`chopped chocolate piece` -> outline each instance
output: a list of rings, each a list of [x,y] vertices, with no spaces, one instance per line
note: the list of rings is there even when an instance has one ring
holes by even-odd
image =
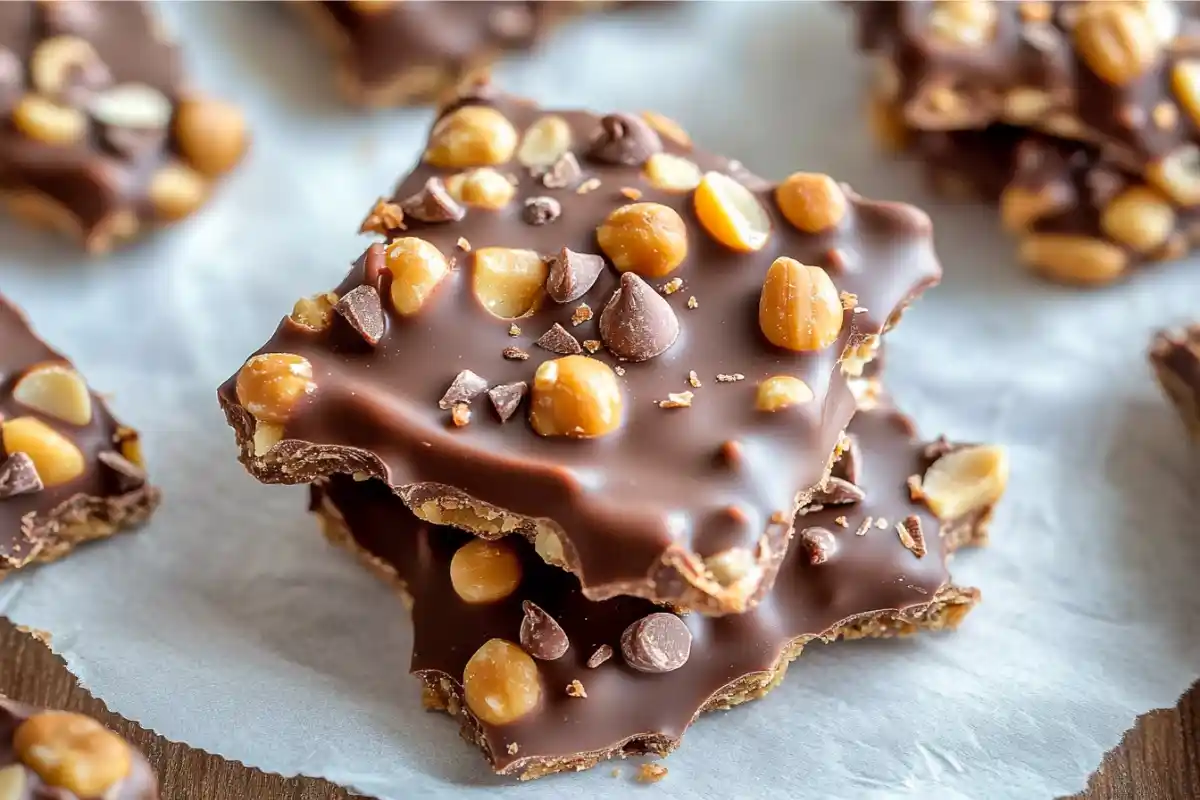
[[[638,671],[650,673],[663,673],[677,670],[687,662],[691,650],[692,638],[691,632],[681,619],[673,614],[658,612],[647,616],[629,625],[621,635],[621,650],[627,664]]]
[[[927,552],[920,518],[914,515],[910,515],[896,525],[901,542],[918,558],[922,558]]]
[[[678,319],[667,301],[639,276],[632,272],[624,272],[621,277],[619,287],[611,296],[601,313],[599,327],[602,339],[607,348],[622,360],[639,362],[648,360],[662,354],[674,344],[679,334]]]
[[[589,669],[596,669],[612,657],[614,651],[610,645],[604,644],[598,647],[588,658],[586,665]]]
[[[530,357],[529,353],[521,348],[511,346],[506,348],[502,351],[502,355],[505,359],[512,360],[522,361],[526,360]]]
[[[133,527],[147,519],[159,501],[159,491],[147,484],[141,467],[137,433],[115,421],[103,399],[88,388],[83,378],[63,356],[49,347],[32,332],[23,314],[0,295],[0,374],[7,377],[0,395],[0,431],[8,454],[0,460],[0,580],[9,572],[33,563],[53,561],[68,554],[76,545]]]
[[[465,215],[467,210],[449,194],[440,178],[431,176],[419,191],[401,201],[399,205],[405,216],[427,223],[443,223],[460,221]]]
[[[1182,329],[1163,331],[1156,335],[1150,350],[1150,361],[1164,393],[1175,405],[1188,430],[1195,439],[1200,440],[1200,325],[1192,325]]]
[[[536,604],[527,600],[523,602],[524,617],[520,629],[520,641],[523,648],[533,657],[540,660],[551,661],[562,657],[569,648],[569,640],[562,628],[555,620]]]
[[[546,259],[549,269],[546,285],[546,291],[555,302],[564,304],[577,300],[591,289],[605,266],[603,258],[598,255],[575,252],[563,247],[559,253]]]
[[[573,153],[567,152],[558,158],[541,176],[541,184],[547,188],[556,189],[568,188],[581,179],[583,174],[582,169]]]
[[[456,404],[463,403],[469,404],[474,398],[487,390],[489,385],[487,380],[470,370],[462,370],[455,378],[438,403],[439,408],[447,410]]]
[[[654,154],[662,152],[663,146],[658,134],[641,118],[629,114],[616,113],[605,115],[599,122],[599,130],[590,145],[587,155],[594,160],[606,164],[641,167]]]
[[[558,200],[551,197],[540,196],[525,199],[522,217],[529,225],[543,225],[553,222],[562,214],[562,207]]]
[[[40,492],[44,487],[33,461],[26,453],[16,452],[8,456],[0,465],[0,500],[19,495]]]
[[[816,527],[811,527],[803,529],[798,536],[800,545],[804,548],[810,563],[814,565],[825,563],[835,553],[837,544],[834,534],[826,528]]]
[[[819,505],[837,505],[857,503],[864,499],[864,493],[857,485],[836,477],[831,477],[826,483],[814,490],[810,502]]]
[[[573,679],[568,685],[566,691],[567,695],[571,697],[584,699],[587,698],[587,693],[582,683],[577,679]]]
[[[379,294],[374,286],[364,285],[355,288],[340,298],[334,308],[369,345],[376,346],[386,331],[386,322]]]
[[[81,713],[39,708],[11,700],[0,694],[0,796],[6,800],[97,800],[102,797],[114,800],[159,800],[158,779],[143,754],[98,721]]]
[[[119,492],[127,493],[138,489],[146,484],[147,478],[145,470],[125,457],[116,452],[100,452],[96,458],[115,476]]]
[[[488,396],[501,422],[505,422],[513,416],[520,404],[528,389],[527,383],[522,381],[499,385],[488,389]]]
[[[360,225],[359,233],[374,233],[387,236],[391,231],[402,230],[406,227],[403,222],[404,213],[399,204],[388,202],[381,197],[368,213]]]
[[[668,773],[668,768],[662,765],[653,763],[644,763],[640,765],[636,774],[636,780],[640,783],[657,783],[666,777]]]
[[[560,324],[556,322],[535,342],[536,345],[551,352],[561,355],[571,355],[583,353],[582,348],[578,340]]]

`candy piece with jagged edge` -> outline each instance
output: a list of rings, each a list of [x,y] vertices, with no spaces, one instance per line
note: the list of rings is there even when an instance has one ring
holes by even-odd
[[[153,226],[174,222],[192,214],[208,200],[217,179],[237,166],[247,148],[249,139],[242,113],[234,107],[188,89],[177,46],[168,38],[149,4],[138,2],[32,2],[20,0],[0,5],[0,199],[9,212],[24,221],[63,232],[80,240],[89,252],[103,252]]]
[[[523,540],[512,542],[522,564],[522,582],[511,590],[502,569],[492,571],[507,593],[489,605],[466,601],[451,582],[451,563],[458,551],[476,541],[460,532],[419,522],[382,483],[338,476],[313,487],[313,503],[329,539],[357,553],[380,574],[395,581],[411,608],[414,630],[411,670],[423,681],[427,705],[459,715],[465,735],[479,746],[496,772],[528,778],[590,767],[604,759],[645,752],[665,754],[678,747],[683,732],[701,711],[728,707],[760,696],[779,682],[789,662],[811,641],[893,636],[955,627],[978,600],[978,591],[951,583],[945,558],[959,546],[983,543],[1007,466],[998,448],[957,446],[940,440],[928,446],[916,440],[910,421],[892,409],[877,408],[861,412],[849,426],[860,455],[861,502],[806,509],[796,524],[818,546],[791,548],[774,586],[754,611],[716,618],[698,614],[679,615],[639,598],[620,597],[596,603],[583,596],[576,578],[545,564]],[[537,616],[552,619],[555,645],[549,659],[527,634],[531,607]],[[921,482],[934,470],[955,475],[928,480],[945,508],[959,501],[952,519],[938,520],[921,497]],[[984,462],[992,454],[990,473],[937,466],[958,455],[956,461]],[[587,697],[566,690],[578,680]],[[481,710],[480,698],[496,701]]]
[[[1200,442],[1200,324],[1193,324],[1186,327],[1162,331],[1155,335],[1149,353],[1150,362],[1165,394],[1175,405],[1188,430],[1196,440]]]
[[[360,473],[388,482],[420,517],[491,537],[520,532],[549,561],[577,573],[592,600],[626,593],[715,614],[744,611],[765,592],[785,551],[795,510],[824,478],[855,405],[849,385],[908,303],[940,277],[928,217],[910,206],[867,200],[829,179],[803,204],[795,195],[817,176],[771,184],[726,159],[697,150],[679,127],[659,117],[547,110],[489,89],[476,90],[445,110],[434,125],[425,157],[384,204],[397,206],[435,177],[457,186],[456,174],[490,169],[512,178],[513,195],[500,207],[468,207],[461,220],[380,225],[386,241],[372,245],[334,292],[334,301],[366,284],[377,288],[387,320],[372,345],[335,313],[324,326],[290,318],[219,396],[251,472],[266,483],[306,483],[334,473]],[[690,162],[703,180],[689,191],[656,186],[646,166],[665,156]],[[759,385],[780,375],[793,377],[807,389],[759,409]],[[546,225],[527,221],[523,198],[552,196],[560,214]],[[478,377],[476,394],[452,403],[439,401],[464,369]],[[523,384],[529,393],[509,396],[497,414],[490,388]]]
[[[1140,2],[995,2],[991,0],[938,0],[934,2],[882,2],[853,3],[858,18],[860,46],[877,60],[872,105],[895,104],[905,125],[918,130],[981,129],[1000,121],[1103,147],[1107,160],[1145,177],[1179,205],[1200,205],[1200,22],[1193,4],[1163,0]]]
[[[0,295],[0,578],[28,564],[59,559],[82,542],[102,538],[145,521],[158,503],[160,493],[146,482],[137,432],[116,422],[102,398],[88,388],[83,378],[62,355],[49,347],[32,332],[24,315]]]
[[[0,798],[6,800],[159,800],[158,780],[144,756],[123,739],[92,718],[76,712],[41,709],[0,696]]]
[[[487,0],[408,2],[401,0],[342,0],[295,3],[338,61],[337,87],[347,101],[360,105],[377,106],[420,104],[444,98],[456,85],[485,69],[506,52],[529,51],[563,20],[605,3]]]

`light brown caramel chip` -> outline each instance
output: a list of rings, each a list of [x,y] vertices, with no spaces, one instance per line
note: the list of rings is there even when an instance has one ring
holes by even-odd
[[[601,249],[619,271],[634,271],[647,279],[667,276],[682,263],[688,252],[687,230],[683,220],[673,208],[659,204],[642,202],[620,207],[613,211],[597,230],[597,239]]]
[[[759,324],[767,340],[779,347],[799,352],[820,350],[833,344],[840,334],[843,322],[843,311],[837,290],[827,273],[819,267],[804,265],[790,258],[780,257],[774,261],[768,270],[761,294],[759,308]]]
[[[182,153],[192,167],[207,176],[214,177],[228,173],[242,160],[249,146],[250,138],[243,113],[236,106],[212,98],[190,97],[181,101],[175,115],[174,132]]]
[[[610,367],[602,362],[582,355],[569,355],[562,358],[545,361],[537,369],[533,382],[530,421],[535,431],[542,436],[564,436],[574,438],[592,438],[610,433],[619,427],[623,418],[623,398],[615,375]]]
[[[449,274],[449,265],[444,255],[431,243],[415,237],[404,237],[395,240],[387,247],[385,259],[393,278],[389,293],[394,308],[402,316],[411,316],[419,312],[445,277]]]
[[[12,391],[13,399],[24,406],[56,419],[78,426],[88,425],[93,414],[91,397],[87,385],[77,371],[68,365],[60,363],[47,363],[32,367],[18,380]]]
[[[455,592],[465,601],[472,604],[485,604],[499,601],[512,594],[520,585],[522,574],[519,558],[509,544],[503,540],[493,541],[474,539],[465,544],[455,552],[450,564],[450,579]]]
[[[489,639],[470,658],[464,670],[463,685],[465,700],[471,712],[483,722],[494,725],[505,725],[524,717],[536,709],[541,699],[541,685],[536,664],[531,657],[515,644],[501,639]]]
[[[265,353],[250,358],[239,372],[236,383],[236,394],[241,405],[259,421],[276,424],[282,424],[288,421],[295,405],[300,399],[316,390],[311,362],[301,356],[285,353]]]
[[[546,263],[536,251],[498,247],[487,247],[473,250],[474,265],[473,286],[476,297],[489,312],[503,319],[513,319],[523,317],[537,308],[544,296],[544,287],[550,270]]]
[[[9,454],[24,453],[33,461],[38,475],[45,487],[53,487],[70,482],[84,473],[86,466],[83,454],[71,440],[35,417],[18,417],[4,420],[0,425],[0,434],[5,452]]]
[[[439,120],[433,128],[424,157],[425,161],[435,167],[454,169],[482,166],[494,166],[508,162],[512,158],[517,145],[517,134],[513,126],[501,112],[489,106],[470,105],[459,108]]]
[[[943,521],[955,520],[998,501],[1006,488],[1009,470],[1007,454],[1003,448],[992,446],[974,446],[953,451],[941,457],[927,470],[921,483],[921,491],[926,504]]]
[[[34,715],[20,725],[13,735],[13,748],[19,758],[30,767],[49,785],[65,789],[82,797],[100,797],[130,773],[132,765],[131,749],[122,739],[91,718],[71,712],[49,711]]]
[[[846,215],[848,204],[844,192],[830,176],[822,174],[804,173],[794,173],[778,186],[775,192],[776,201],[784,217],[798,229],[807,233],[819,233],[836,227]]]
[[[718,172],[707,172],[694,192],[694,206],[695,212],[702,225],[711,236],[726,247],[741,252],[759,251],[767,242],[770,235],[770,220],[765,210],[751,191],[733,178]]]

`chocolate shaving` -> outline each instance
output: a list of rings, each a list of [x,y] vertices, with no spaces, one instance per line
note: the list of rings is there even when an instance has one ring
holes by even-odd
[[[145,470],[118,453],[111,451],[102,451],[97,456],[98,461],[114,475],[118,490],[123,493],[136,490],[145,485],[147,478]]]
[[[620,359],[641,362],[662,354],[675,342],[679,334],[678,319],[667,301],[639,276],[633,272],[626,272],[621,275],[620,285],[607,302],[600,316],[599,327],[601,338],[608,349]]]
[[[368,213],[360,225],[359,234],[374,233],[387,236],[390,231],[406,229],[403,222],[404,212],[400,206],[380,198]]]
[[[538,196],[525,199],[522,214],[523,220],[530,225],[539,226],[553,222],[561,216],[562,207],[559,201],[552,197]]]
[[[558,158],[541,176],[541,182],[546,188],[557,189],[567,188],[582,178],[583,171],[574,153],[568,152]]]
[[[385,317],[379,293],[374,286],[361,285],[348,292],[339,299],[334,308],[367,343],[375,347],[385,333]]]
[[[409,197],[401,201],[400,206],[405,215],[426,223],[442,223],[460,221],[466,214],[465,208],[450,196],[440,178],[431,177],[426,182],[423,188]]]
[[[837,477],[830,477],[825,484],[815,489],[810,500],[811,504],[828,505],[839,505],[857,503],[865,500],[865,493],[855,484]]]
[[[546,291],[556,303],[567,303],[578,299],[591,289],[605,265],[602,256],[576,252],[564,247],[558,254],[545,259],[549,272],[546,283]]]
[[[488,389],[487,394],[501,422],[505,422],[513,416],[520,404],[527,391],[528,387],[525,382],[512,382],[514,383],[502,384]]]
[[[676,670],[686,663],[690,654],[692,635],[684,622],[677,615],[661,612],[649,615],[629,625],[621,635],[621,650],[627,664],[635,670],[650,673],[663,673]]]
[[[600,121],[600,130],[592,141],[587,154],[589,158],[605,164],[631,166],[641,166],[654,154],[662,152],[663,148],[661,140],[658,135],[643,119],[627,114],[615,113],[604,116]]]
[[[534,343],[539,347],[560,355],[574,355],[583,353],[582,347],[575,337],[557,322]]]
[[[833,533],[827,529],[820,527],[812,527],[802,530],[798,536],[798,541],[806,554],[811,565],[818,565],[824,563],[833,555],[837,547],[836,539]]]
[[[526,360],[531,356],[528,352],[518,347],[512,346],[504,348],[501,355],[506,359],[511,360],[522,361]]]
[[[462,370],[455,378],[438,403],[439,409],[448,410],[457,404],[463,403],[468,404],[476,397],[488,389],[488,382],[483,378],[470,370]]]
[[[910,515],[895,525],[902,544],[919,559],[923,557],[927,551],[920,518],[915,515]]]
[[[533,602],[527,600],[522,603],[524,615],[519,632],[519,640],[523,648],[534,658],[547,661],[555,660],[563,656],[569,648],[569,641],[567,635],[558,622]]]
[[[0,465],[0,499],[42,491],[44,485],[38,474],[35,464],[30,456],[22,452],[15,452],[8,456]]]
[[[614,652],[612,647],[607,644],[602,644],[587,658],[586,666],[591,669],[597,668],[612,657]]]

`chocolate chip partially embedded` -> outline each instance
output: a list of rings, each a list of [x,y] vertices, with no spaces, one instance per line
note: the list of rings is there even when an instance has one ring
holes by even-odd
[[[576,252],[564,247],[557,255],[550,256],[545,259],[549,269],[546,285],[547,294],[557,303],[573,302],[588,292],[596,282],[605,265],[603,258],[599,255]]]
[[[110,451],[106,451],[98,454],[97,458],[115,477],[119,492],[126,492],[133,491],[145,485],[147,478],[146,471],[118,453]]]
[[[820,505],[840,505],[857,503],[865,500],[865,493],[856,485],[840,478],[830,477],[823,486],[821,486],[814,490],[810,503]]]
[[[568,152],[561,156],[547,169],[541,175],[541,182],[547,188],[556,189],[569,188],[582,178],[583,171],[574,153]]]
[[[462,370],[455,378],[438,403],[440,409],[448,410],[457,404],[464,403],[468,404],[476,397],[487,390],[489,385],[485,379],[470,370]]]
[[[421,190],[400,202],[400,207],[406,216],[427,223],[442,223],[460,221],[466,214],[465,208],[461,205],[449,194],[440,178],[433,177],[428,179]]]
[[[660,612],[651,614],[633,623],[625,629],[621,637],[621,650],[627,664],[636,670],[649,673],[664,673],[678,669],[686,663],[690,654],[692,635],[684,622],[674,614]]]
[[[519,639],[522,646],[532,657],[541,660],[555,660],[563,656],[569,648],[569,641],[565,632],[558,622],[537,605],[527,600],[521,604],[525,615],[520,626]]]
[[[377,344],[385,332],[385,318],[379,293],[374,286],[364,285],[355,288],[341,297],[333,307],[367,343],[373,346]]]
[[[560,355],[577,355],[583,352],[582,347],[577,339],[557,322],[534,343],[539,347]]]
[[[527,392],[529,386],[524,382],[512,382],[514,383],[502,384],[488,389],[488,396],[501,422],[505,422],[513,416],[519,406],[521,401]]]
[[[667,301],[639,276],[632,272],[624,272],[621,277],[619,288],[614,292],[601,313],[599,327],[602,340],[608,349],[620,359],[632,361],[645,361],[666,351],[678,339],[679,327],[677,317]]]
[[[613,654],[613,650],[610,645],[604,644],[598,647],[589,657],[586,663],[587,667],[593,669],[597,668],[611,658]]]
[[[23,452],[17,452],[8,456],[0,465],[0,499],[41,491],[44,487],[32,458]]]
[[[915,515],[910,515],[895,525],[902,544],[915,555],[918,559],[923,557],[927,551],[925,539],[920,518]]]
[[[525,222],[531,225],[540,226],[552,222],[562,215],[562,207],[558,200],[545,196],[527,198],[524,202],[524,206],[522,215]]]
[[[807,556],[810,564],[815,565],[825,563],[835,553],[837,546],[836,539],[833,533],[827,529],[819,527],[812,527],[802,530],[798,535],[798,542]]]
[[[605,164],[632,166],[642,166],[653,155],[663,151],[662,142],[658,135],[644,120],[632,115],[619,113],[605,115],[600,121],[600,130],[592,141],[587,154],[590,158]]]

